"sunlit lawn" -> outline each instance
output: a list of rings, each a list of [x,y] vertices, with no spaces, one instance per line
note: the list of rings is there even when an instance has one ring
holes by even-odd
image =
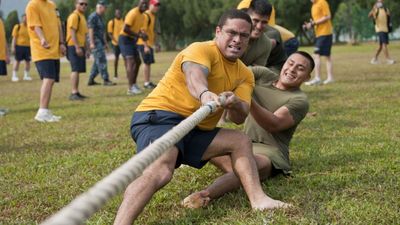
[[[400,63],[393,65],[369,65],[376,44],[364,44],[359,46],[336,46],[333,50],[335,76],[336,82],[327,86],[303,87],[311,102],[310,112],[316,112],[316,116],[308,116],[299,127],[291,145],[291,157],[294,175],[289,178],[279,176],[262,184],[265,190],[271,197],[292,203],[295,207],[289,210],[270,212],[252,212],[244,192],[240,190],[226,195],[206,208],[197,210],[183,209],[179,203],[189,193],[203,188],[221,173],[210,165],[199,171],[185,166],[177,170],[173,181],[157,194],[139,218],[137,224],[400,224],[399,178],[400,168]],[[96,86],[91,88],[86,85],[87,75],[81,75],[81,93],[90,96],[86,101],[72,102],[68,100],[70,88],[69,75],[69,64],[63,63],[61,83],[55,85],[51,105],[54,113],[63,117],[60,123],[44,124],[33,121],[38,105],[40,83],[35,68],[32,73],[34,81],[13,83],[10,76],[0,78],[0,106],[10,108],[10,113],[0,119],[0,224],[33,224],[41,222],[134,155],[135,145],[129,135],[129,125],[132,113],[137,105],[145,95],[126,96],[127,83],[121,60],[119,85],[112,87]],[[120,195],[112,200],[100,211],[91,218],[88,224],[111,224],[121,200]],[[159,80],[177,53],[157,53],[157,63],[153,65],[153,80]],[[400,42],[389,46],[394,58],[400,60]],[[110,75],[114,74],[111,60],[109,66]],[[143,85],[143,75],[139,74],[139,84]],[[313,48],[304,48],[311,53]],[[236,126],[229,124],[227,126],[240,129]]]

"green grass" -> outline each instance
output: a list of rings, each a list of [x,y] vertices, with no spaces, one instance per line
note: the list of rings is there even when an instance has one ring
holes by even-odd
[[[184,209],[178,204],[184,197],[194,191],[202,189],[221,173],[210,165],[198,170],[186,167],[176,170],[173,181],[155,195],[135,224],[341,224],[400,224],[399,178],[400,164],[400,130],[399,126],[400,108],[400,64],[390,65],[370,65],[369,61],[375,48],[375,44],[364,44],[359,46],[337,46],[333,48],[334,67],[336,83],[327,86],[305,87],[311,103],[310,111],[318,113],[315,117],[307,117],[298,128],[291,146],[291,157],[294,174],[290,179],[280,176],[263,183],[264,191],[274,198],[295,204],[294,209],[269,212],[253,212],[243,190],[228,194],[217,200],[205,209],[193,210]],[[131,157],[135,151],[135,145],[129,135],[129,125],[132,113],[137,105],[144,96],[126,96],[127,82],[122,75],[116,87],[86,87],[87,75],[81,75],[81,93],[91,97],[83,102],[71,102],[67,99],[69,94],[69,64],[63,64],[61,83],[55,85],[51,106],[55,114],[63,116],[61,123],[43,124],[33,121],[38,105],[40,83],[35,70],[31,70],[35,81],[12,83],[9,77],[0,77],[0,106],[11,108],[9,115],[0,118],[0,224],[34,224],[39,223],[61,208]],[[89,220],[88,224],[111,224],[121,200],[120,195],[113,199]],[[176,53],[159,53],[156,57],[157,63],[152,67],[154,80],[160,79]],[[393,58],[400,59],[400,42],[389,45]],[[120,75],[125,73],[120,62]],[[140,74],[139,83],[144,83]],[[229,127],[240,128],[229,123]],[[304,48],[311,53],[312,48]],[[109,71],[113,71],[111,61]]]

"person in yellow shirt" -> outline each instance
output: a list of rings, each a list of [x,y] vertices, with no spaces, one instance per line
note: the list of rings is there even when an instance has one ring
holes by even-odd
[[[315,74],[314,79],[304,83],[307,85],[317,85],[322,83],[327,84],[334,82],[333,73],[333,64],[331,55],[332,39],[332,31],[333,29],[331,19],[331,14],[327,0],[311,0],[312,4],[311,12],[312,18],[309,22],[305,22],[303,26],[304,29],[309,29],[314,28],[316,38],[314,54],[315,62]],[[321,56],[326,57],[327,75],[327,79],[322,82],[320,74],[321,72]]]
[[[31,53],[42,82],[40,94],[40,107],[34,119],[40,122],[56,122],[60,120],[61,116],[55,116],[49,109],[49,105],[51,97],[53,86],[55,82],[59,82],[60,74],[60,54],[65,54],[66,49],[61,28],[59,21],[59,15],[54,2],[49,0],[31,0],[27,5],[26,10],[28,31],[30,39]]]
[[[66,26],[67,33],[66,37],[67,47],[67,57],[70,62],[71,66],[71,81],[72,89],[70,94],[69,99],[73,101],[76,100],[82,100],[87,97],[83,95],[79,92],[79,73],[86,73],[86,57],[89,57],[88,46],[86,42],[86,39],[88,31],[86,19],[84,13],[86,10],[88,5],[87,0],[75,0],[75,9],[69,16],[67,20],[67,28]]]
[[[15,55],[15,59],[13,67],[13,71],[11,80],[14,82],[19,82],[18,73],[19,65],[21,61],[25,61],[25,67],[23,80],[29,81],[33,79],[29,76],[31,56],[30,49],[30,42],[27,27],[26,16],[27,15],[23,14],[21,19],[23,19],[21,23],[15,25],[12,31],[12,37],[11,50]]]
[[[386,59],[386,63],[389,64],[394,64],[395,62],[389,55],[388,45],[389,43],[389,33],[388,20],[390,15],[390,11],[384,5],[384,1],[382,0],[377,0],[377,1],[374,5],[368,16],[373,18],[374,19],[375,29],[376,32],[379,40],[379,45],[374,56],[371,60],[371,64],[378,64],[378,58],[382,50]]]
[[[148,89],[152,89],[156,87],[154,83],[150,81],[151,69],[151,64],[155,63],[154,54],[154,47],[156,39],[156,32],[155,27],[157,19],[155,14],[159,11],[160,4],[159,0],[150,0],[149,5],[149,9],[143,14],[145,15],[144,28],[145,31],[148,36],[147,45],[149,50],[146,54],[145,49],[145,43],[140,37],[137,43],[138,47],[142,60],[144,64],[143,70],[144,76],[144,88]]]
[[[150,51],[149,47],[147,45],[148,36],[143,29],[145,17],[144,13],[148,8],[148,0],[139,0],[138,6],[130,10],[126,16],[124,22],[124,27],[120,34],[119,39],[119,44],[123,58],[124,58],[126,71],[128,80],[128,89],[127,94],[132,95],[141,94],[142,91],[137,84],[137,77],[139,70],[141,62],[139,54],[137,47],[137,41],[140,37],[144,41],[145,51],[146,53]]]
[[[4,23],[0,17],[0,76],[5,76],[7,75],[7,71],[6,64],[8,64],[10,61],[7,45],[5,31]],[[8,110],[9,109],[0,107],[0,117],[6,115],[8,112]],[[1,0],[0,0],[0,4],[1,4]]]
[[[214,41],[197,42],[190,45],[176,56],[171,66],[157,86],[142,102],[138,107],[132,118],[131,127],[131,134],[136,143],[138,153],[151,143],[194,112],[201,106],[213,100],[222,106],[202,121],[187,135],[173,147],[153,163],[134,181],[127,188],[123,200],[117,214],[114,224],[131,224],[139,215],[154,194],[171,180],[175,169],[183,163],[200,169],[211,159],[218,156],[226,155],[230,158],[234,167],[235,174],[239,179],[250,201],[251,207],[256,210],[261,210],[286,206],[286,204],[268,197],[262,190],[255,161],[251,149],[251,143],[248,137],[240,131],[215,127],[223,111],[227,109],[230,120],[238,124],[243,123],[249,112],[251,96],[254,86],[254,77],[252,73],[239,59],[246,49],[251,35],[252,21],[248,14],[240,10],[235,9],[227,11],[221,16],[215,31],[215,37]],[[219,95],[225,96],[227,100],[222,104],[219,99]]]
[[[121,10],[116,8],[115,13],[115,17],[108,22],[107,27],[107,32],[110,39],[111,40],[115,58],[114,63],[114,79],[118,79],[118,67],[119,57],[121,52],[118,43],[119,35],[123,29],[124,23],[122,16]]]

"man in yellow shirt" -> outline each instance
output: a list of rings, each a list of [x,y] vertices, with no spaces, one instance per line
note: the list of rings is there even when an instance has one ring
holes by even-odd
[[[119,35],[122,30],[124,25],[124,20],[123,22],[121,11],[120,9],[116,9],[115,12],[115,17],[111,20],[108,23],[107,28],[107,32],[110,39],[111,40],[115,58],[114,63],[114,79],[118,79],[118,68],[119,56],[121,52],[118,43]]]
[[[124,23],[124,27],[120,34],[119,39],[119,44],[123,58],[124,58],[126,71],[128,80],[128,89],[127,94],[132,95],[141,94],[142,91],[137,84],[137,77],[139,69],[141,62],[139,54],[137,47],[137,41],[140,37],[144,42],[144,50],[147,54],[150,50],[147,44],[148,35],[143,31],[145,16],[143,13],[147,10],[148,6],[148,0],[139,0],[138,6],[130,10],[126,16]]]
[[[67,46],[67,57],[70,62],[71,66],[71,81],[72,87],[71,94],[69,97],[70,100],[82,100],[87,97],[80,94],[79,89],[79,73],[86,73],[86,57],[88,57],[87,50],[87,46],[86,39],[88,31],[87,25],[84,13],[86,10],[88,5],[87,0],[75,0],[75,10],[69,16],[67,22],[67,34],[66,38]]]
[[[252,91],[254,86],[254,78],[252,73],[239,59],[246,49],[249,41],[253,22],[246,12],[234,9],[226,12],[222,15],[216,28],[215,39],[211,41],[193,43],[177,55],[171,66],[157,86],[140,104],[133,116],[131,126],[131,134],[137,145],[137,152],[141,151],[154,140],[160,137],[170,129],[192,114],[203,104],[214,101],[221,105],[218,95],[226,96],[226,102],[215,112],[210,115],[173,147],[148,167],[143,174],[128,186],[114,223],[120,225],[131,224],[135,220],[154,194],[171,180],[175,169],[182,164],[186,164],[196,168],[201,168],[212,158],[223,155],[229,156],[234,166],[235,175],[239,178],[253,209],[260,210],[286,206],[282,202],[271,199],[262,190],[249,138],[240,131],[215,127],[224,109],[232,121],[238,124],[243,123],[249,112]]]
[[[368,16],[373,18],[374,20],[375,26],[375,30],[379,39],[379,45],[377,50],[374,56],[371,60],[371,64],[378,64],[378,57],[382,50],[386,59],[386,63],[389,64],[394,64],[395,62],[394,60],[390,58],[389,53],[388,47],[387,47],[389,43],[389,33],[388,20],[390,15],[390,11],[384,5],[384,1],[382,0],[377,0],[377,1],[374,5]]]
[[[6,39],[4,23],[0,17],[0,76],[5,76],[7,75],[7,71],[6,64],[8,64],[10,60],[8,52],[7,44]],[[0,107],[0,116],[4,116],[8,111],[8,109]],[[0,4],[1,4],[1,0],[0,0]]]
[[[150,81],[151,68],[151,64],[155,63],[154,56],[154,47],[156,39],[156,32],[155,28],[157,17],[156,19],[156,14],[159,10],[160,4],[159,0],[150,0],[149,5],[149,9],[143,14],[145,15],[144,28],[145,31],[148,36],[147,45],[149,50],[146,54],[145,50],[145,46],[144,42],[140,37],[137,43],[139,51],[143,61],[144,65],[143,69],[144,77],[144,88],[148,89],[152,89],[156,87],[154,83]]]
[[[31,52],[33,61],[34,61],[39,74],[42,80],[42,84],[40,94],[40,107],[34,119],[40,122],[56,122],[60,120],[61,116],[55,116],[49,109],[49,105],[51,97],[53,86],[55,82],[59,82],[60,64],[60,53],[65,54],[66,49],[59,20],[58,12],[53,1],[47,0],[31,0],[26,7],[27,23],[30,40]]]
[[[331,19],[331,14],[327,0],[311,0],[312,4],[311,12],[312,18],[309,22],[305,22],[303,26],[304,29],[309,29],[314,28],[316,39],[314,54],[315,62],[315,78],[305,83],[307,85],[317,85],[322,83],[327,84],[334,82],[333,73],[333,64],[331,55],[332,39],[332,31],[333,29]],[[321,56],[326,57],[327,75],[327,79],[322,82],[320,74],[321,72]]]
[[[15,25],[12,31],[12,39],[11,50],[15,55],[15,60],[13,68],[12,81],[15,82],[19,81],[18,74],[19,65],[21,61],[25,61],[25,67],[23,80],[29,81],[33,79],[29,76],[31,56],[30,49],[30,42],[27,27],[26,16],[27,15],[23,14],[21,23]]]

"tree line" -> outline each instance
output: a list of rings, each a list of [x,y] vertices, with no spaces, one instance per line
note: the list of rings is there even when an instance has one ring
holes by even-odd
[[[160,42],[164,49],[169,50],[183,47],[194,41],[208,40],[213,38],[215,27],[222,12],[228,9],[236,7],[240,0],[161,0],[161,7],[158,15],[162,33],[159,38]],[[374,35],[373,21],[366,16],[376,0],[328,0],[333,18],[334,30],[336,42],[340,42],[339,37],[345,33],[349,36],[348,41],[353,42],[361,41]],[[302,30],[302,25],[304,21],[308,21],[310,17],[311,2],[307,0],[270,0],[276,10],[276,23],[289,29],[299,37],[302,44],[311,44],[313,41],[313,35]],[[121,9],[124,15],[131,9],[137,5],[137,0],[109,0],[109,5],[105,17],[106,22],[113,18],[115,9],[117,8]],[[400,1],[396,0],[386,0],[385,4],[391,11],[391,16],[394,27],[399,27],[400,18]],[[65,21],[70,13],[74,10],[74,4],[75,0],[55,0],[60,13],[61,19]],[[19,16],[16,11],[12,11],[5,19],[5,23],[8,40],[10,41],[10,37],[13,26],[19,22]],[[95,10],[96,0],[89,0],[89,5],[86,14],[88,15]]]

